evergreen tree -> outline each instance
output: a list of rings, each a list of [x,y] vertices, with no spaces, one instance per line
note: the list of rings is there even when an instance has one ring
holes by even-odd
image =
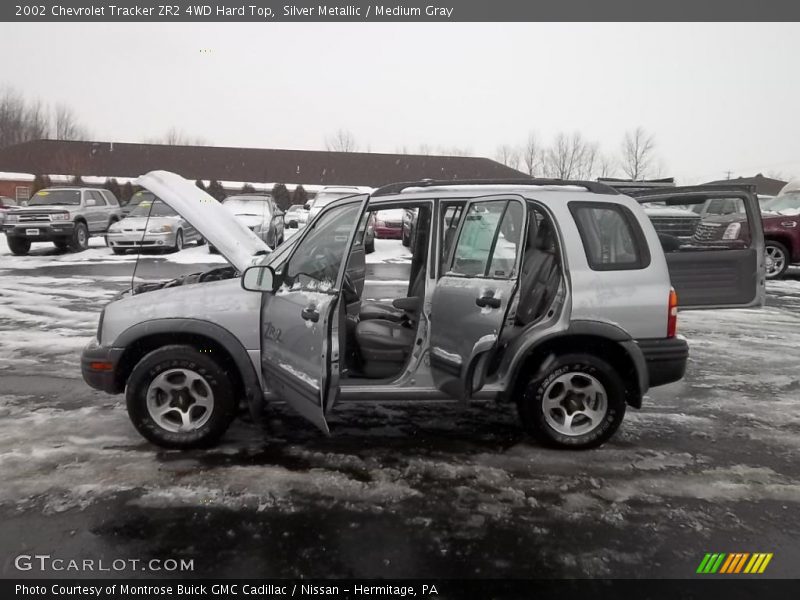
[[[41,190],[47,188],[51,186],[51,182],[49,176],[45,175],[39,175],[37,174],[34,179],[32,186],[31,195],[32,195]]]
[[[284,211],[291,205],[291,197],[284,183],[276,183],[272,190],[272,197],[279,208]]]
[[[128,181],[122,186],[119,198],[121,204],[129,204],[130,200],[134,193],[133,187],[130,181]]]
[[[308,200],[308,195],[303,186],[301,185],[297,185],[292,195],[291,204],[295,205],[297,204],[301,205],[305,205]]]
[[[206,187],[202,180],[198,179],[197,181],[196,179],[195,185],[200,189],[204,191],[207,191]]]
[[[255,189],[251,184],[247,183],[246,183],[242,186],[241,190],[241,194],[250,194],[255,193]]]
[[[225,199],[226,195],[225,191],[222,185],[216,180],[211,180],[206,191],[210,195],[220,202]]]
[[[119,184],[116,179],[112,178],[108,178],[105,183],[104,188],[109,191],[119,200],[121,196],[121,188]]]

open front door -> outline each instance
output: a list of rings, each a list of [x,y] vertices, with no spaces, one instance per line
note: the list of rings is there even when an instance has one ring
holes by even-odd
[[[481,387],[481,378],[476,376],[484,366],[496,344],[517,286],[527,215],[526,203],[522,197],[511,194],[476,198],[466,204],[461,214],[461,221],[449,254],[444,260],[443,273],[435,287],[431,310],[430,364],[436,386],[449,395],[466,400]]]
[[[324,432],[330,432],[324,415],[332,405],[339,391],[340,324],[346,307],[342,298],[346,259],[352,246],[357,225],[370,196],[354,196],[351,201],[325,208],[316,220],[300,233],[302,237],[286,259],[274,265],[279,285],[274,293],[264,293],[261,334],[262,352],[262,371],[268,387]]]
[[[702,186],[667,188],[630,193],[641,204],[656,229],[666,257],[672,283],[678,295],[680,309],[758,307],[763,305],[765,298],[765,271],[764,238],[760,209],[756,195],[745,186]]]

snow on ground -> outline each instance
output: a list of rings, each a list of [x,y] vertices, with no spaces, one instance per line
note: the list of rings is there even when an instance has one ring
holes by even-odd
[[[81,545],[112,553],[147,541],[167,552],[186,552],[207,565],[255,565],[278,574],[332,576],[604,576],[688,576],[708,549],[767,548],[784,543],[769,569],[790,575],[798,557],[792,542],[800,533],[800,478],[796,458],[800,448],[800,377],[795,359],[800,342],[800,279],[768,282],[768,307],[758,310],[680,312],[679,327],[692,346],[686,380],[650,391],[641,411],[630,410],[618,435],[599,450],[576,453],[547,450],[529,441],[519,430],[513,408],[488,404],[466,408],[342,405],[331,415],[332,438],[323,437],[285,407],[271,407],[266,431],[239,421],[218,448],[191,452],[163,451],[148,444],[132,429],[121,398],[92,391],[79,378],[79,350],[94,334],[100,308],[115,293],[129,285],[129,256],[111,274],[75,273],[80,258],[105,257],[109,250],[95,246],[82,254],[9,257],[0,246],[0,482],[0,539],[8,540],[11,523],[23,522],[26,548],[45,551],[54,539],[69,539],[73,532]],[[378,240],[370,262],[408,262],[408,252],[396,241]],[[205,551],[184,534],[191,523],[202,523],[214,540]],[[264,543],[277,544],[293,558],[290,565],[276,565],[274,554],[257,551]],[[206,247],[144,260],[174,260],[175,255],[209,263]],[[39,276],[37,265],[57,268]]]

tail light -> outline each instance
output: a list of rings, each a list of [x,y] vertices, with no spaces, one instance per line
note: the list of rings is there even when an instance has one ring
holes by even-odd
[[[668,310],[667,337],[670,338],[675,337],[677,330],[678,299],[675,289],[670,287]]]

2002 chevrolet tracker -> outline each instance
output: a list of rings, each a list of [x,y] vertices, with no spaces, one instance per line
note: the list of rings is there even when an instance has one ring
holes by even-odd
[[[282,399],[327,433],[326,415],[339,400],[400,401],[495,399],[515,402],[524,428],[540,442],[563,448],[586,448],[600,445],[617,431],[628,405],[639,409],[647,389],[683,378],[688,356],[687,342],[676,333],[677,292],[692,300],[685,308],[759,306],[764,303],[764,246],[757,201],[752,194],[743,194],[750,223],[749,247],[725,251],[672,241],[666,257],[661,240],[638,202],[599,183],[544,180],[457,183],[428,181],[386,186],[369,195],[354,195],[327,205],[305,229],[271,252],[263,242],[196,186],[172,173],[155,170],[136,181],[175,209],[230,261],[231,266],[159,284],[145,284],[123,293],[102,310],[96,338],[82,352],[82,373],[88,385],[115,395],[125,391],[129,417],[142,436],[163,447],[186,448],[211,445],[224,434],[244,398],[257,419],[267,401]],[[363,236],[371,212],[395,208],[417,210],[407,295],[390,303],[363,301],[366,268]]]

